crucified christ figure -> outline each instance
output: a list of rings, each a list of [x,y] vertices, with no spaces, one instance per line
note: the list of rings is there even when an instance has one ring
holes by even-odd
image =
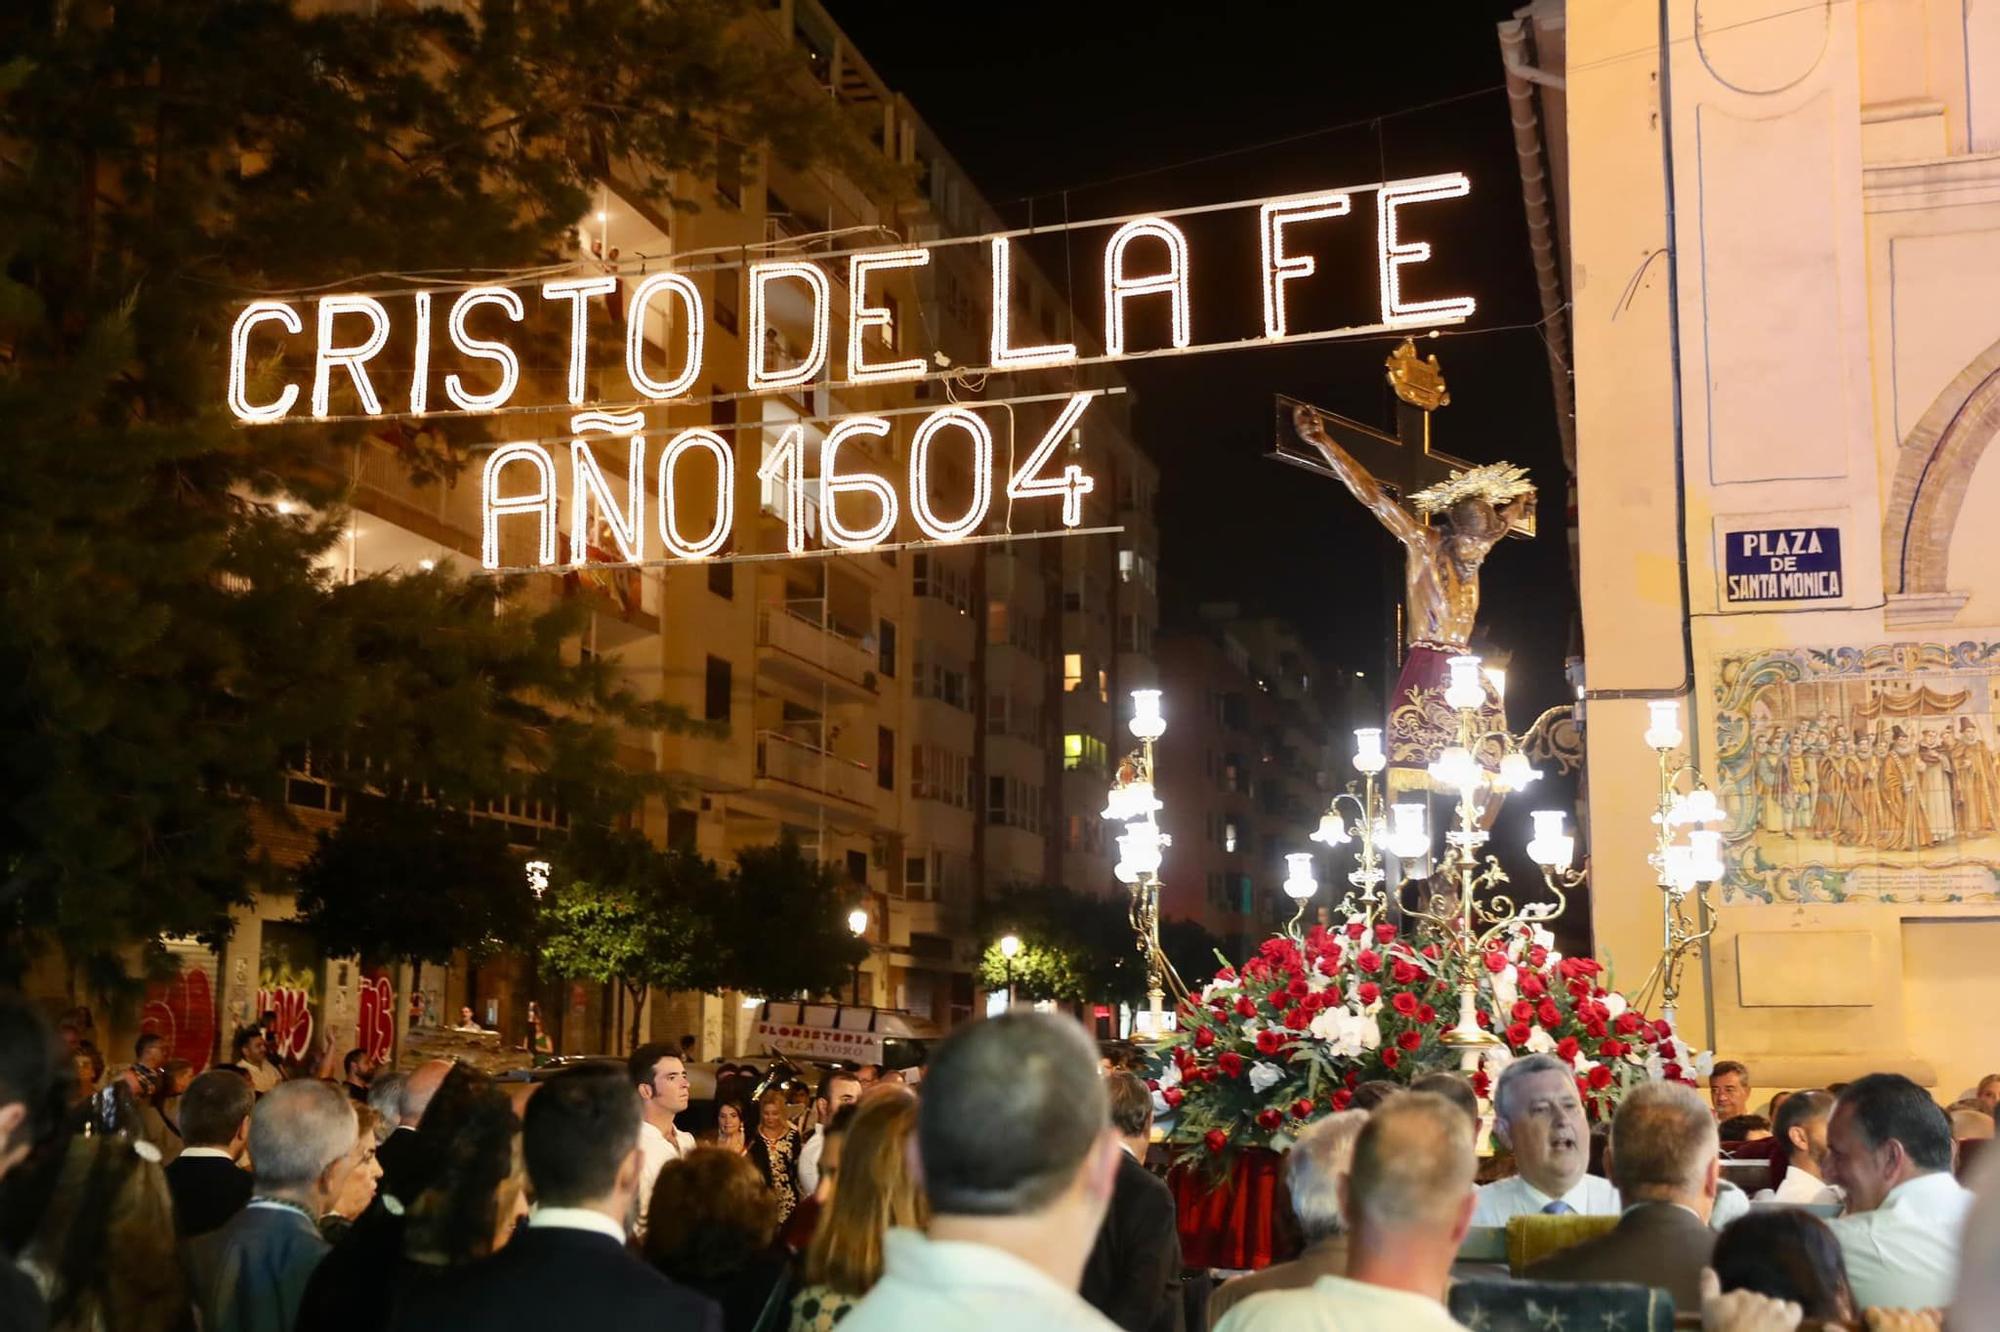
[[[1456,718],[1441,700],[1449,657],[1467,652],[1479,605],[1479,571],[1490,549],[1516,525],[1532,518],[1537,495],[1524,470],[1502,462],[1455,472],[1448,479],[1400,500],[1327,434],[1318,411],[1301,405],[1294,413],[1294,426],[1301,439],[1317,451],[1327,466],[1399,541],[1405,551],[1405,605],[1410,640],[1396,688],[1389,700],[1388,750],[1392,789],[1426,785],[1409,771],[1421,774],[1440,749],[1456,742]],[[1490,724],[1499,721],[1497,702],[1489,693]]]

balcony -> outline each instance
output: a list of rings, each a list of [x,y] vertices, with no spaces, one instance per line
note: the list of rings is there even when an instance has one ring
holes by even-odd
[[[820,601],[771,604],[759,609],[757,639],[759,671],[798,688],[816,692],[823,687],[849,700],[867,700],[875,698],[877,657],[873,648],[828,622]]]
[[[763,730],[756,733],[755,790],[775,800],[814,812],[825,809],[859,812],[872,810],[876,788],[871,767],[778,731]]]

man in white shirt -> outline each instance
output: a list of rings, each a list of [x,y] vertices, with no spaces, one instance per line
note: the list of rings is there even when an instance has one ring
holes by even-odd
[[[895,1228],[885,1236],[883,1276],[842,1324],[843,1332],[1019,1332],[1116,1332],[1114,1326],[1076,1294],[1083,1269],[1112,1197],[1121,1153],[1092,1043],[1072,1018],[1022,1012],[963,1025],[937,1047],[926,1075],[917,1128],[918,1161],[932,1214],[927,1233]]]
[[[1587,1174],[1589,1133],[1584,1110],[1570,1065],[1550,1055],[1536,1053],[1511,1062],[1501,1073],[1493,1095],[1496,1137],[1513,1152],[1517,1174],[1480,1187],[1472,1225],[1503,1228],[1511,1216],[1532,1213],[1619,1216],[1619,1194],[1608,1180]]]
[[[639,1128],[638,1145],[643,1160],[636,1201],[635,1233],[643,1235],[655,1183],[663,1166],[695,1150],[693,1134],[675,1127],[675,1116],[688,1108],[690,1096],[689,1079],[677,1047],[664,1042],[649,1042],[637,1048],[628,1059],[628,1074],[640,1100],[643,1118]]]
[[[1756,1194],[1756,1201],[1795,1204],[1821,1204],[1843,1202],[1842,1193],[1824,1180],[1828,1124],[1836,1102],[1829,1092],[1814,1090],[1799,1092],[1787,1098],[1777,1113],[1773,1134],[1787,1158],[1787,1170],[1776,1189],[1766,1189]]]
[[[1436,1093],[1412,1092],[1392,1097],[1373,1113],[1357,1139],[1351,1173],[1341,1182],[1349,1239],[1347,1276],[1322,1276],[1309,1288],[1255,1293],[1229,1310],[1215,1332],[1362,1332],[1390,1328],[1398,1332],[1464,1332],[1442,1304],[1453,1261],[1472,1220],[1475,1161],[1462,1110]]]
[[[858,1102],[863,1086],[852,1071],[837,1068],[823,1074],[814,1103],[815,1129],[801,1149],[797,1164],[800,1197],[816,1195],[819,1179],[819,1165],[826,1143],[826,1126],[841,1106]]]
[[[1958,1274],[1961,1234],[1973,1196],[1952,1178],[1952,1131],[1943,1110],[1914,1082],[1898,1074],[1871,1074],[1850,1084],[1840,1095],[1827,1128],[1826,1178],[1847,1190],[1848,1212],[1831,1223],[1842,1251],[1858,1308],[1925,1309],[1948,1305]]]

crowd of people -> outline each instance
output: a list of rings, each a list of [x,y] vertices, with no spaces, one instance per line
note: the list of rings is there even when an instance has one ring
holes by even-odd
[[[170,1160],[139,1118],[79,1117],[74,1061],[34,1008],[0,999],[0,1328],[74,1332],[257,1332],[617,1327],[752,1332],[1002,1329],[1256,1332],[1493,1326],[1492,1310],[1564,1288],[1619,1299],[1659,1295],[1709,1328],[1751,1332],[1808,1326],[2000,1328],[2000,1155],[1957,1182],[1965,1151],[1949,1114],[1908,1078],[1874,1073],[1832,1091],[1800,1091],[1767,1108],[1773,1195],[1756,1207],[1723,1180],[1724,1124],[1746,1114],[1750,1075],[1739,1064],[1718,1068],[1713,1105],[1682,1084],[1648,1083],[1627,1094],[1605,1133],[1594,1135],[1567,1067],[1545,1055],[1514,1061],[1492,1088],[1493,1129],[1514,1173],[1478,1184],[1481,1104],[1456,1074],[1379,1087],[1301,1132],[1282,1164],[1297,1253],[1217,1285],[1183,1266],[1174,1190],[1152,1169],[1154,1091],[1058,1015],[1011,1015],[967,1025],[934,1048],[919,1089],[875,1070],[826,1072],[800,1118],[782,1089],[719,1113],[713,1138],[700,1142],[677,1122],[689,1109],[687,1051],[664,1043],[513,1084],[443,1061],[392,1074],[345,1060],[337,1076],[276,1079],[267,1087],[233,1063],[192,1076],[173,1099]],[[1520,1215],[1582,1230],[1512,1277],[1469,1260],[1468,1235]],[[1970,1098],[1991,1120],[2000,1076]]]

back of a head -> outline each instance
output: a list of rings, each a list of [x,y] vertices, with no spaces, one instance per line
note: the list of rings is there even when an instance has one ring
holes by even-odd
[[[1152,1093],[1145,1081],[1133,1073],[1118,1071],[1107,1075],[1104,1080],[1110,1111],[1110,1122],[1120,1135],[1129,1138],[1143,1138],[1149,1133],[1153,1120]]]
[[[187,1314],[182,1265],[176,1253],[171,1199],[161,1166],[139,1154],[130,1140],[116,1135],[75,1136],[67,1142],[58,1180],[30,1242],[31,1257],[50,1279],[50,1328],[102,1328],[128,1332],[178,1332]]]
[[[1472,1188],[1476,1165],[1472,1144],[1464,1129],[1462,1110],[1436,1093],[1410,1092],[1389,1099],[1375,1110],[1357,1137],[1347,1191],[1347,1217],[1350,1228],[1422,1234],[1448,1240]]]
[[[523,1149],[528,1175],[538,1204],[546,1206],[579,1206],[602,1200],[614,1192],[620,1167],[636,1147],[641,1119],[640,1103],[631,1082],[621,1071],[582,1066],[557,1073],[542,1084],[528,1102],[523,1121]]]
[[[1815,1089],[1797,1092],[1786,1098],[1778,1110],[1771,1130],[1788,1160],[1798,1154],[1791,1140],[1791,1129],[1809,1127],[1812,1123],[1830,1116],[1835,1104],[1835,1098],[1830,1092]]]
[[[197,1076],[183,1095],[180,1104],[180,1128],[185,1144],[190,1147],[225,1148],[230,1144],[246,1116],[250,1115],[256,1099],[250,1084],[239,1074],[231,1070],[211,1069]]]
[[[1009,1216],[1040,1212],[1063,1194],[1108,1124],[1108,1103],[1093,1046],[1073,1020],[1048,1014],[1010,1014],[962,1026],[938,1046],[929,1064],[919,1114],[919,1141],[924,1180],[933,1213],[942,1215]]]
[[[761,1174],[745,1155],[721,1148],[701,1147],[680,1159],[668,1161],[659,1173],[647,1212],[648,1224],[644,1240],[645,1257],[662,1271],[678,1280],[699,1282],[729,1277],[769,1249],[780,1222],[776,1200],[765,1186]]]
[[[838,1130],[846,1114],[839,1181],[830,1206],[819,1222],[805,1257],[805,1279],[856,1297],[866,1293],[881,1275],[884,1236],[890,1227],[921,1228],[929,1217],[924,1193],[909,1167],[908,1146],[918,1118],[918,1098],[908,1091],[891,1089],[876,1094],[855,1106],[843,1107],[831,1123]]]
[[[1839,1094],[1838,1104],[1848,1107],[1854,1122],[1870,1145],[1878,1148],[1893,1140],[1899,1142],[1912,1164],[1922,1171],[1948,1171],[1952,1165],[1952,1128],[1946,1113],[1920,1086],[1901,1074],[1875,1072],[1849,1083]]]
[[[1350,1105],[1352,1109],[1371,1112],[1378,1108],[1388,1100],[1410,1090],[1401,1084],[1381,1079],[1373,1079],[1362,1082],[1354,1088]]]
[[[1959,1141],[1984,1140],[1995,1136],[1995,1117],[1975,1105],[1950,1111],[1949,1117],[1954,1138]]]
[[[1853,1317],[1852,1299],[1840,1243],[1827,1223],[1801,1207],[1757,1208],[1731,1222],[1718,1234],[1711,1262],[1723,1290],[1747,1290],[1798,1304],[1807,1318],[1839,1322]]]
[[[399,1126],[402,1120],[407,1082],[407,1074],[397,1072],[380,1074],[370,1084],[368,1102],[389,1129]]]
[[[6,1120],[19,1120],[19,1127],[11,1133],[0,1131],[0,1162],[6,1158],[10,1141],[24,1144],[33,1141],[52,1126],[48,1121],[58,1110],[61,1098],[56,1091],[60,1068],[67,1060],[60,1043],[39,1011],[22,996],[0,996],[0,1113],[19,1105],[19,1112],[6,1114]]]
[[[1314,1122],[1297,1135],[1283,1162],[1291,1206],[1307,1244],[1344,1230],[1340,1183],[1351,1171],[1356,1140],[1369,1119],[1368,1112],[1349,1109]]]
[[[358,1123],[347,1094],[335,1085],[314,1080],[295,1080],[281,1084],[258,1100],[252,1113],[249,1146],[258,1191],[298,1189],[312,1184],[324,1171],[354,1147]]]
[[[403,1088],[400,1122],[403,1126],[415,1127],[421,1122],[435,1093],[455,1064],[450,1060],[431,1060],[420,1064],[407,1075]]]
[[[1430,1092],[1443,1096],[1461,1109],[1466,1115],[1475,1134],[1478,1130],[1481,1116],[1477,1093],[1470,1079],[1456,1071],[1440,1070],[1415,1079],[1410,1085],[1410,1090]]]
[[[517,1137],[519,1125],[508,1096],[485,1075],[464,1065],[447,1074],[417,1130],[420,1153],[426,1162],[421,1190],[409,1205],[406,1251],[449,1266],[468,1262],[490,1251],[498,1222],[501,1188],[514,1174],[518,1163]]]
[[[1654,1081],[1641,1084],[1628,1093],[1617,1109],[1611,1128],[1610,1178],[1628,1203],[1641,1198],[1684,1197],[1702,1193],[1708,1166],[1719,1154],[1718,1131],[1708,1104],[1692,1089],[1675,1082]]]

